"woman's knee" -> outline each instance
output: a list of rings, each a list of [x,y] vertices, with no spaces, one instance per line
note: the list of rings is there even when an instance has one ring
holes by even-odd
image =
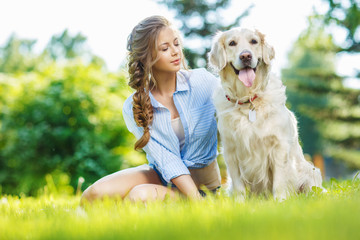
[[[97,184],[95,183],[87,188],[83,193],[81,197],[81,203],[87,202],[90,203],[97,199],[100,199],[105,196],[104,195],[102,188]]]
[[[158,200],[164,200],[167,194],[171,197],[175,197],[175,193],[171,190],[163,186],[155,184],[140,184],[142,185],[138,185],[131,189],[131,190],[127,196],[128,199],[133,202],[140,201],[144,202]]]
[[[149,196],[149,187],[145,186],[148,184],[141,184],[136,186],[131,189],[127,196],[129,200],[134,202],[139,201],[145,202],[148,200]]]

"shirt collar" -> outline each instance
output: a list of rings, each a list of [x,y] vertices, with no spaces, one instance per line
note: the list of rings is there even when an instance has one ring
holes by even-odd
[[[155,108],[163,107],[164,109],[164,106],[155,99],[150,90],[149,93],[149,94],[152,106]]]
[[[177,80],[176,91],[174,92],[184,91],[188,91],[190,89],[189,86],[188,80],[190,76],[190,73],[191,72],[182,70],[177,72]]]
[[[177,72],[176,85],[176,89],[175,93],[183,91],[187,91],[190,89],[189,85],[188,80],[190,76],[190,72],[189,71],[181,70]],[[149,93],[149,94],[152,106],[155,108],[159,108],[160,107],[165,108],[162,104],[157,101],[152,94],[150,90]]]

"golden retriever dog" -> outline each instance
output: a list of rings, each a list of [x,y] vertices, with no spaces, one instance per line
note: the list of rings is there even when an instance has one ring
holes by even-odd
[[[285,107],[286,99],[285,88],[280,79],[270,73],[271,61],[274,57],[274,49],[265,40],[264,35],[257,30],[253,31],[248,29],[235,28],[228,31],[219,33],[215,36],[209,56],[210,66],[218,72],[221,79],[221,87],[214,93],[214,103],[217,111],[218,127],[223,146],[223,152],[229,176],[229,191],[241,201],[245,199],[247,190],[253,193],[263,193],[267,196],[272,193],[274,198],[283,201],[292,193],[307,192],[312,189],[312,186],[321,187],[322,179],[320,171],[304,158],[303,152],[298,140],[297,122],[294,114]]]

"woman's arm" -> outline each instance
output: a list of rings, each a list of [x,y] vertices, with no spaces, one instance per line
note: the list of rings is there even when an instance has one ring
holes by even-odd
[[[191,199],[200,199],[202,198],[193,180],[190,175],[181,175],[171,180],[177,187],[180,191],[182,193],[186,196]]]
[[[190,198],[195,199],[200,199],[201,196],[192,178],[188,169],[180,157],[176,155],[170,151],[154,139],[150,138],[148,144],[143,148],[147,154],[148,161],[154,164],[166,182],[173,182],[177,187],[181,193]],[[132,112],[131,98],[128,98],[124,104],[123,111],[123,116],[126,124],[130,132],[134,134],[137,139],[141,137],[143,133],[141,128],[137,126],[134,120]]]

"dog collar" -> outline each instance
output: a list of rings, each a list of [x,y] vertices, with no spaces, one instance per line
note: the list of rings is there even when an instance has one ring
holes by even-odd
[[[252,103],[257,97],[257,95],[256,95],[252,98],[251,98],[247,101],[246,102],[242,102],[238,100],[237,103],[237,104],[241,105],[249,103]],[[231,102],[233,102],[229,96],[227,94],[226,96],[227,100]]]

